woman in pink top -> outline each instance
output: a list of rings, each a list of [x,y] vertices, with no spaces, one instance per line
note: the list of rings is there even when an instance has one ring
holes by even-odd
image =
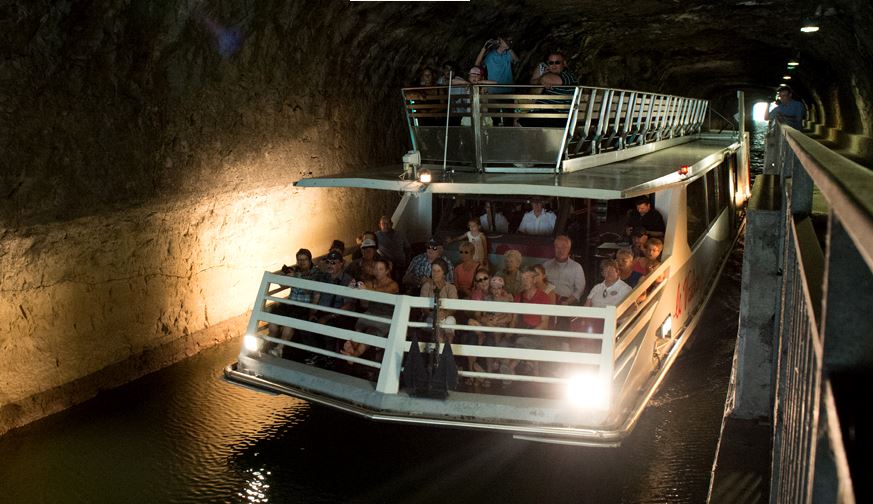
[[[474,279],[476,272],[481,265],[473,259],[474,255],[474,245],[469,242],[464,242],[459,247],[460,263],[455,266],[454,271],[454,281],[461,298],[470,298],[474,285]]]

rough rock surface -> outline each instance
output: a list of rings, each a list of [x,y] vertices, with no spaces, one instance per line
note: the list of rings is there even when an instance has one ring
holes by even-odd
[[[437,65],[447,57],[469,66],[483,41],[504,30],[515,34],[515,48],[522,59],[516,73],[521,82],[549,48],[563,48],[582,83],[649,90],[708,98],[716,110],[732,116],[736,89],[747,92],[747,104],[772,95],[790,57],[801,59],[791,83],[814,111],[819,135],[861,159],[873,159],[873,56],[873,4],[866,1],[834,0],[819,12],[822,32],[805,36],[797,29],[807,4],[784,0],[708,1],[645,0],[621,5],[589,0],[435,2],[261,1],[170,0],[165,2],[12,0],[0,6],[0,354],[7,365],[0,372],[0,431],[93,394],[99,387],[142,374],[234,333],[253,298],[260,272],[288,262],[302,245],[321,253],[335,234],[348,241],[392,205],[393,196],[295,190],[289,184],[303,176],[367,169],[398,160],[407,147],[397,88],[411,81],[419,64]]]

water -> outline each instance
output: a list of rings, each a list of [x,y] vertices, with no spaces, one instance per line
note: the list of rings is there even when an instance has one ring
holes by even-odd
[[[269,396],[225,383],[220,378],[223,366],[235,359],[239,341],[223,345],[0,438],[0,503],[144,502],[357,502],[552,502],[697,503],[705,501],[735,344],[742,249],[734,252],[690,347],[686,348],[629,439],[618,449],[575,448],[515,441],[507,435],[374,423],[288,397]]]
[[[752,123],[749,135],[750,140],[749,144],[750,160],[750,171],[753,177],[763,172],[764,162],[764,153],[766,145],[766,136],[769,124],[765,121],[752,121]]]

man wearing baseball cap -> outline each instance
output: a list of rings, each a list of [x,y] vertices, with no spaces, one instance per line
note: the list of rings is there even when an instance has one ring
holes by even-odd
[[[412,295],[418,295],[420,291],[422,283],[431,276],[431,263],[438,258],[442,258],[447,264],[446,278],[449,283],[453,283],[453,271],[454,267],[449,259],[443,255],[444,250],[442,243],[434,238],[432,238],[427,242],[425,252],[414,257],[410,263],[403,278],[403,283],[404,291]]]

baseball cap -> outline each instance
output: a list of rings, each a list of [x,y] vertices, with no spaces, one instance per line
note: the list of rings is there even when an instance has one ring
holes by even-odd
[[[369,239],[364,239],[361,245],[361,248],[374,248],[377,246],[375,241],[371,239],[367,238]]]

